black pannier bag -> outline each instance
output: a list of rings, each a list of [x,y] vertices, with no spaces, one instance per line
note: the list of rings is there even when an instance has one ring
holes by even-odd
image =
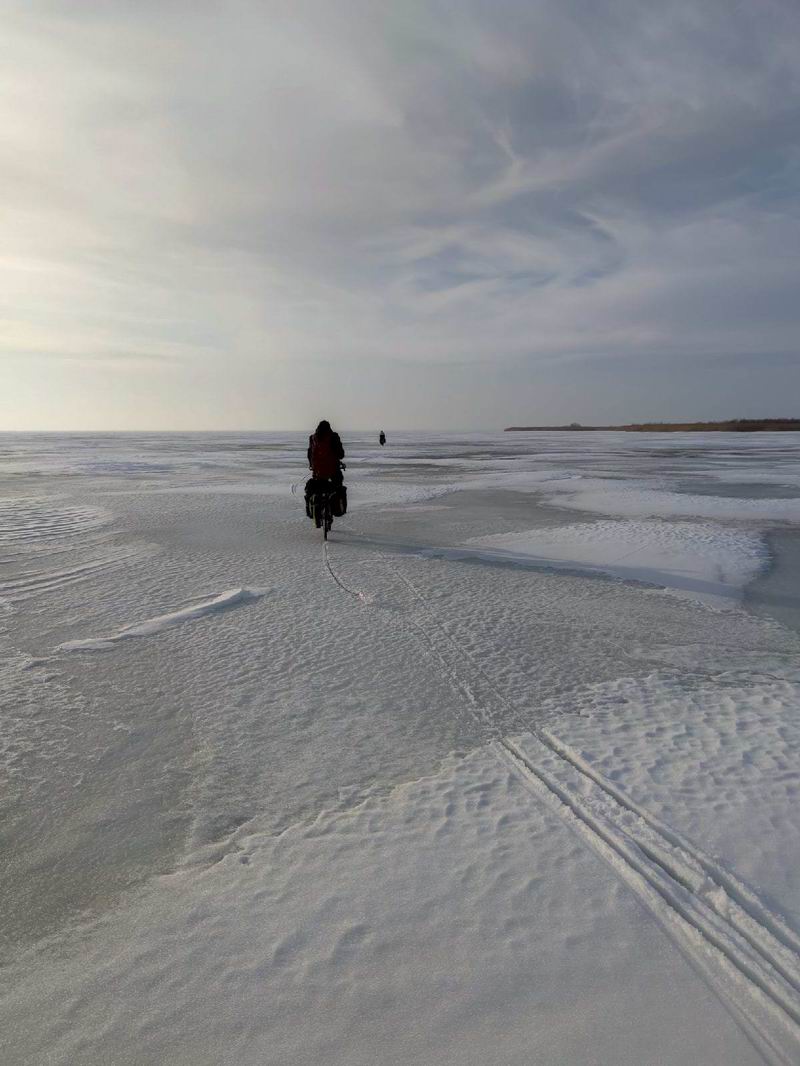
[[[346,486],[342,484],[332,498],[331,505],[331,510],[334,517],[341,517],[345,515],[347,510],[347,490]]]
[[[311,476],[305,484],[305,495],[306,513],[308,517],[312,517],[310,500],[318,488],[332,490],[331,503],[331,512],[334,517],[341,517],[345,515],[347,510],[347,487],[343,484],[336,486],[330,486],[324,479],[319,481]]]

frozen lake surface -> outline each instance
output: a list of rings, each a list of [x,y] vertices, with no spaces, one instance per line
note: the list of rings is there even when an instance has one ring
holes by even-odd
[[[351,512],[336,523],[326,553],[302,506],[306,437],[302,434],[0,435],[0,951],[0,1046],[3,1063],[387,1063],[794,1062],[800,1055],[800,762],[800,439],[798,435],[554,433],[388,435],[343,432]]]

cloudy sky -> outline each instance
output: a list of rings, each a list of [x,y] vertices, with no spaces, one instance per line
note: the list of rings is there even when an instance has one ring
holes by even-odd
[[[0,429],[303,428],[325,414],[341,427],[486,428],[516,423],[800,415],[800,4],[793,0],[82,0],[0,0]]]

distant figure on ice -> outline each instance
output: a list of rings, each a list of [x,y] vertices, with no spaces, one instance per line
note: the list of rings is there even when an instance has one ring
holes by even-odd
[[[379,442],[381,446],[384,446],[386,442],[386,436],[383,430],[381,430],[379,436]]]
[[[307,453],[308,463],[313,476],[306,482],[305,491],[306,514],[311,518],[310,497],[315,490],[317,481],[331,481],[338,490],[337,496],[338,506],[333,513],[339,518],[347,512],[347,490],[343,483],[343,473],[342,462],[345,454],[339,434],[334,431],[327,420],[321,420],[310,438]]]

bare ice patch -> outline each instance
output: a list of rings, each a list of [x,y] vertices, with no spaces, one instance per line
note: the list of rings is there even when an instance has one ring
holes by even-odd
[[[209,600],[149,619],[124,628],[116,633],[103,637],[68,641],[59,645],[57,650],[69,652],[82,651],[107,650],[124,640],[155,635],[169,628],[215,613],[260,599],[269,590],[259,587],[230,589]]]

